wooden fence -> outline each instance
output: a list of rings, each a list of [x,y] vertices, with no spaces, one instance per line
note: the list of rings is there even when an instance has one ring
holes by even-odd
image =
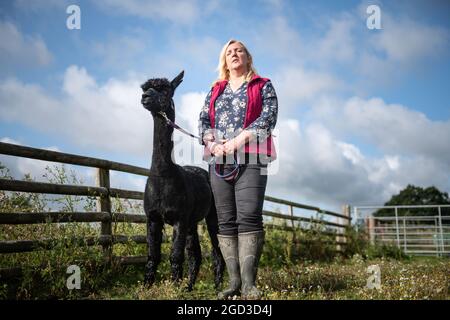
[[[112,212],[111,198],[131,199],[142,200],[144,196],[143,192],[111,188],[110,183],[110,171],[112,170],[144,176],[148,176],[149,169],[134,166],[106,160],[34,148],[6,143],[0,143],[0,154],[54,162],[68,164],[91,167],[96,169],[96,186],[67,185],[6,179],[0,179],[0,190],[35,193],[86,196],[97,196],[97,212],[35,212],[31,213],[17,212],[6,212],[0,213],[0,224],[18,225],[27,224],[75,222],[101,222],[101,229],[100,236],[96,237],[73,239],[89,245],[102,245],[105,253],[105,258],[109,261],[114,260],[122,264],[141,264],[146,262],[146,256],[130,256],[120,257],[112,255],[112,245],[132,241],[139,243],[146,243],[146,235],[129,236],[112,234],[112,225],[117,222],[146,223],[146,216],[141,214],[120,214]],[[346,244],[345,229],[351,222],[349,206],[344,206],[342,214],[324,210],[320,208],[266,196],[265,201],[287,206],[289,214],[285,214],[264,210],[263,216],[289,221],[291,226],[265,223],[266,227],[280,228],[286,230],[295,230],[301,222],[311,225],[318,224],[328,227],[329,230],[321,232],[333,237],[333,243],[337,245],[337,249]],[[37,250],[51,250],[55,243],[50,239],[42,239],[40,240],[16,240],[0,241],[0,254],[27,252]],[[294,208],[310,210],[326,217],[332,217],[338,221],[334,222],[325,219],[307,218],[294,215]],[[9,270],[4,270],[0,274],[10,274]]]

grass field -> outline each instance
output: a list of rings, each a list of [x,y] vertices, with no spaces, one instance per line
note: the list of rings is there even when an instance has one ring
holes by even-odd
[[[351,259],[345,260],[338,259],[329,263],[302,262],[294,265],[274,269],[267,266],[260,268],[258,278],[258,286],[263,290],[263,300],[279,300],[368,299],[392,299],[396,300],[411,299],[443,299],[448,300],[450,296],[450,261],[433,258],[414,258],[404,261],[388,259],[363,260],[360,256],[356,256]],[[143,275],[141,270],[129,270],[127,276],[119,278],[110,286],[88,296],[93,299],[216,299],[216,292],[213,287],[211,273],[208,266],[203,266],[193,292],[187,292],[183,289],[185,284],[175,284],[168,280],[170,275],[166,273],[160,274],[161,280],[153,287],[147,288],[142,283]],[[370,274],[367,270],[370,265],[378,265],[381,272],[381,287],[370,289],[366,286]]]

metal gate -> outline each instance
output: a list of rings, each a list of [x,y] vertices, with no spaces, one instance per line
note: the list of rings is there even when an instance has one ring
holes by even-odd
[[[450,205],[427,205],[415,206],[406,205],[402,206],[354,206],[353,210],[357,230],[365,229],[372,244],[393,244],[404,251],[406,254],[415,255],[423,255],[450,256]],[[427,209],[427,215],[421,215],[420,212],[416,215],[405,215],[405,211],[408,212]],[[390,212],[385,216],[374,216],[373,213],[380,209],[386,209]]]

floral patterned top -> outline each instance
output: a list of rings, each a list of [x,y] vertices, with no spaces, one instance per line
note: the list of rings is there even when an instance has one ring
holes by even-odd
[[[201,137],[209,132],[213,132],[216,139],[230,139],[236,136],[243,130],[243,126],[246,113],[247,103],[247,81],[245,81],[234,93],[229,82],[226,86],[223,92],[217,99],[215,103],[215,118],[216,128],[212,130],[209,117],[209,109],[212,90],[208,93],[203,107],[200,113],[199,122],[199,132]],[[270,81],[266,82],[261,91],[263,104],[260,116],[245,129],[252,131],[260,141],[264,140],[269,135],[276,125],[278,110],[278,103],[276,93],[272,83]]]

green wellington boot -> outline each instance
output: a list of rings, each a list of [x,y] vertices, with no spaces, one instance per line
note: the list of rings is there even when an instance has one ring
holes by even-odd
[[[238,238],[239,261],[240,267],[242,284],[241,291],[241,296],[243,299],[256,300],[261,298],[261,292],[257,289],[255,284],[258,265],[262,252],[264,241],[264,231],[254,231],[256,232],[239,233]]]
[[[229,284],[228,288],[218,294],[218,298],[222,300],[227,299],[234,296],[240,294],[241,284],[241,280],[239,263],[238,248],[238,236],[236,235],[229,236],[223,235],[218,235],[219,244],[224,260],[225,260],[229,277]]]

